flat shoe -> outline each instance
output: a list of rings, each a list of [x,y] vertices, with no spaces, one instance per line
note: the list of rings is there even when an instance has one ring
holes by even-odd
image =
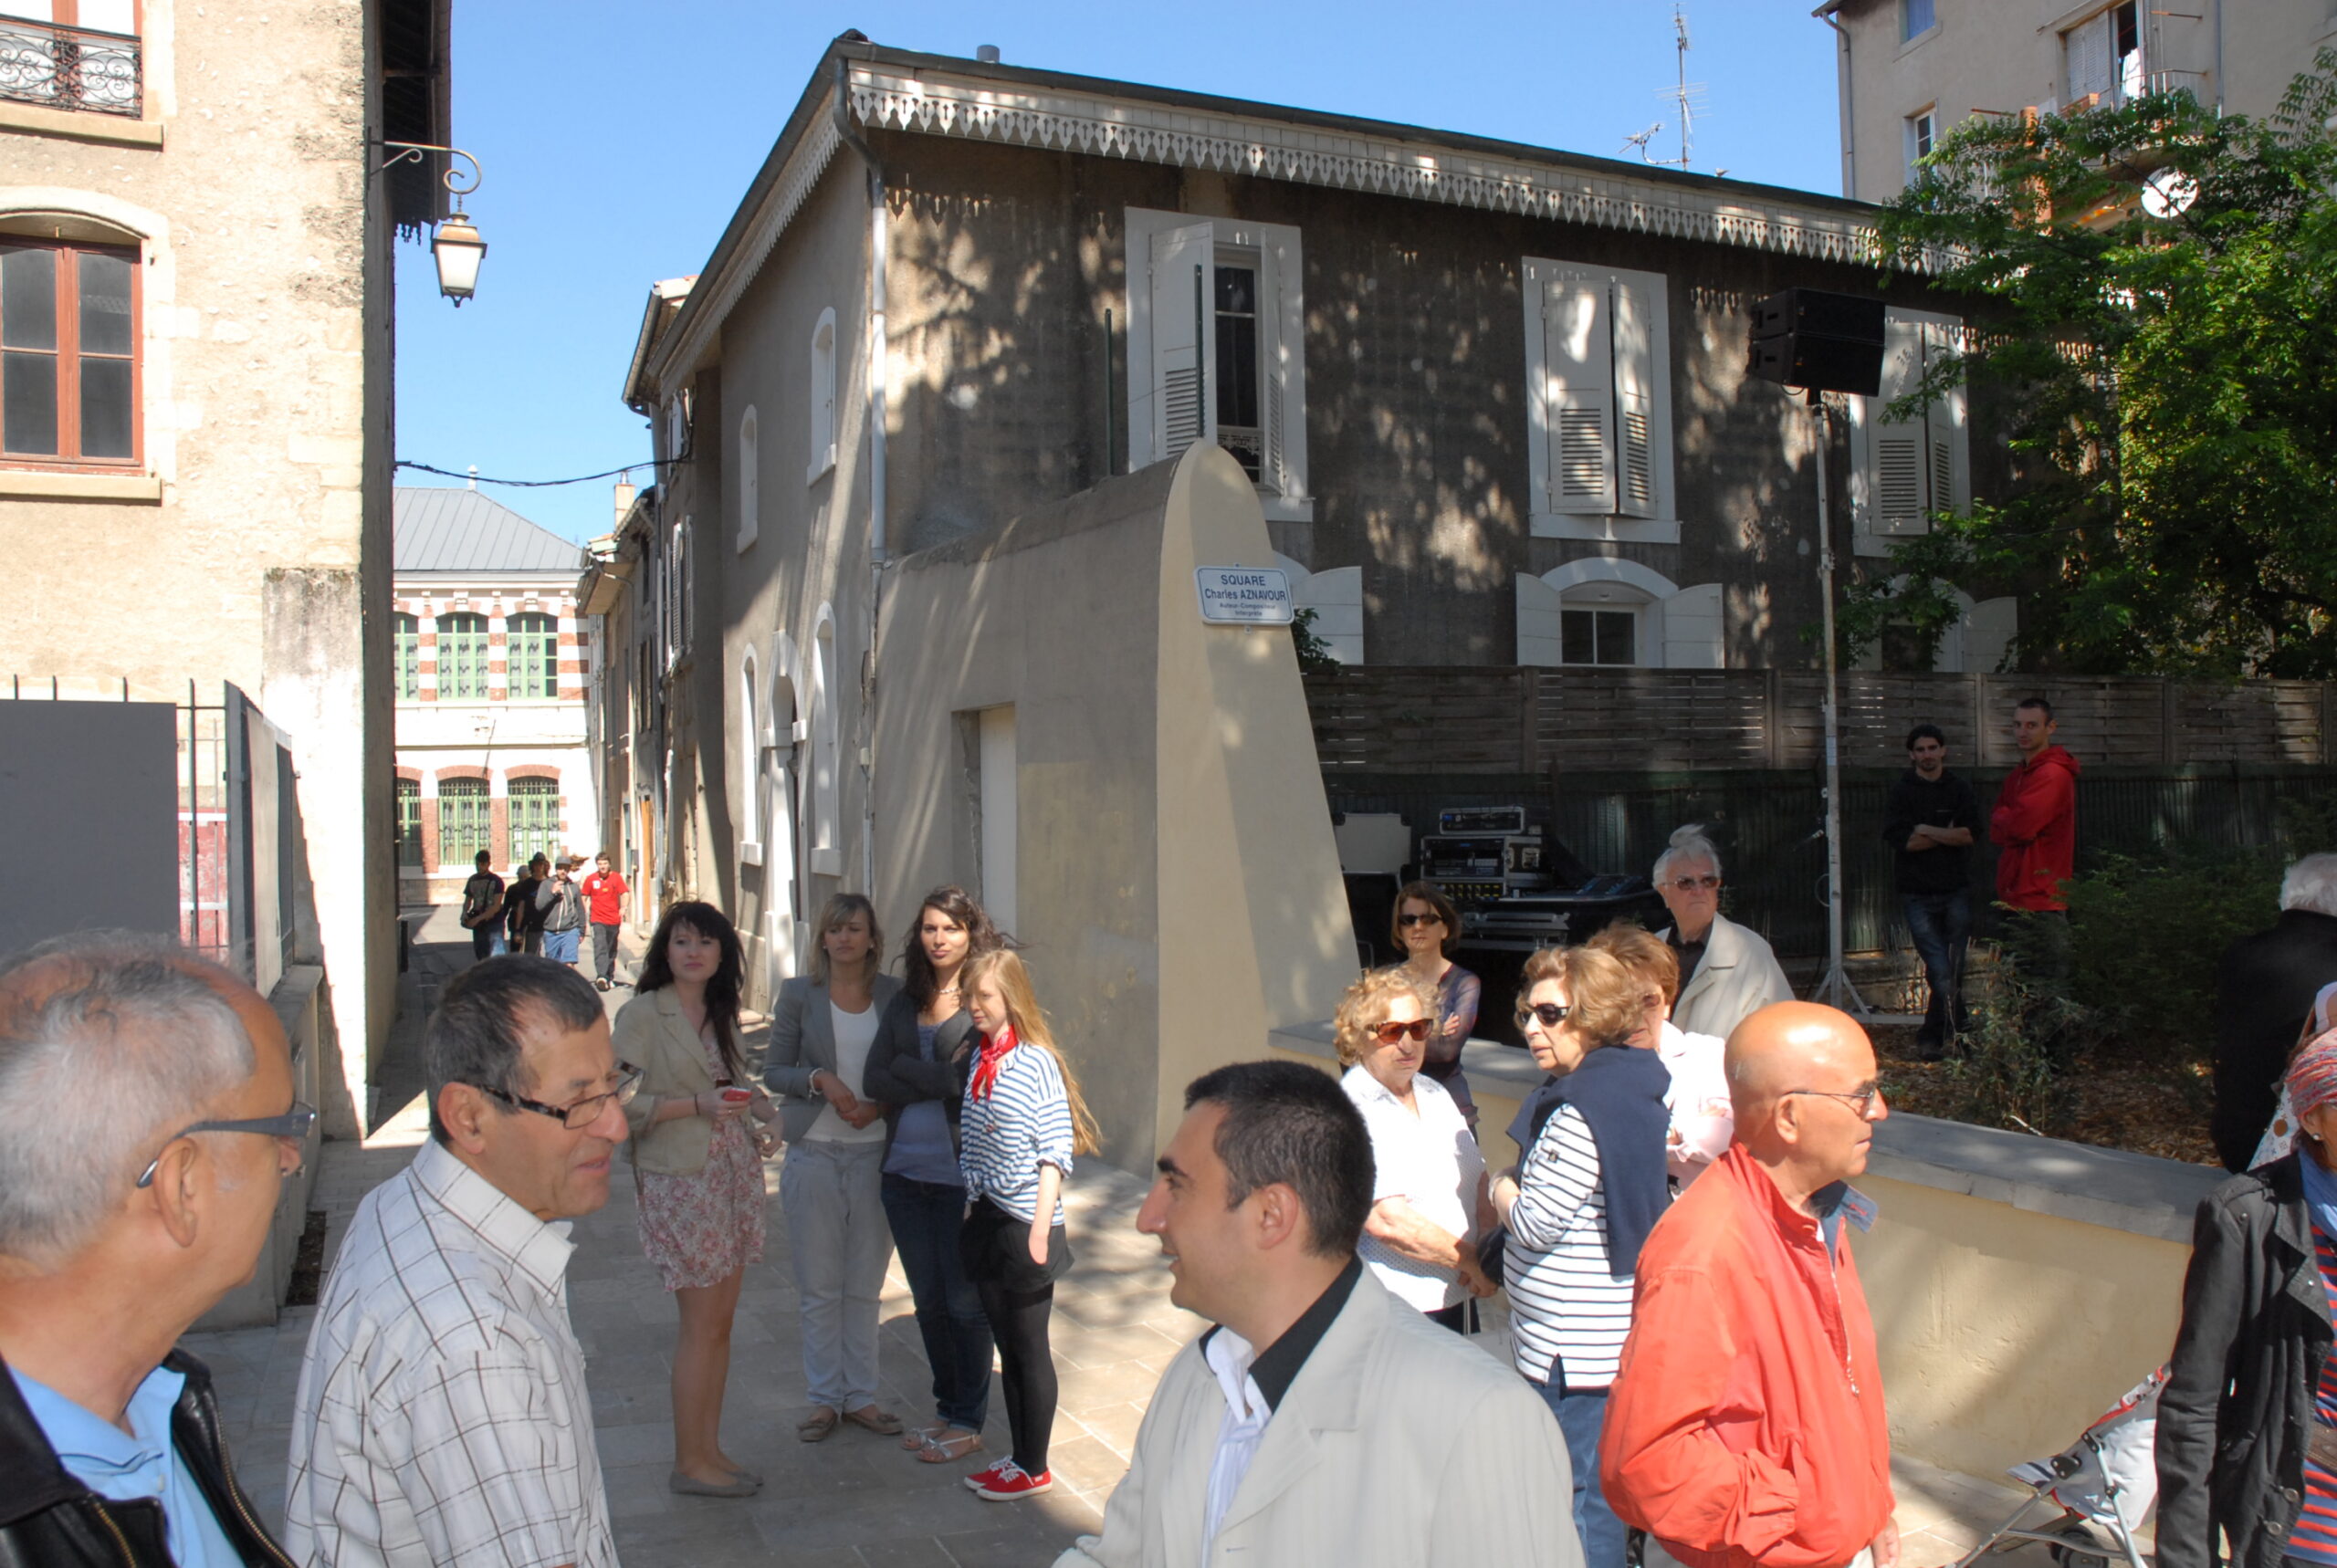
[[[704,1481],[676,1469],[669,1477],[669,1490],[676,1494],[725,1499],[740,1499],[754,1496],[760,1483],[744,1479],[727,1484]]]
[[[945,1438],[937,1437],[927,1440],[920,1448],[917,1456],[920,1462],[936,1465],[957,1462],[971,1455],[984,1450],[985,1445],[980,1433],[960,1430],[958,1436]]]
[[[948,1425],[943,1422],[935,1422],[907,1428],[900,1446],[906,1450],[914,1451],[919,1449],[949,1429]]]
[[[742,1481],[758,1488],[764,1484],[764,1478],[758,1472],[725,1462],[722,1467]]]
[[[845,1413],[844,1418],[869,1431],[885,1436],[897,1436],[903,1431],[903,1423],[899,1417],[871,1404]]]
[[[833,1434],[839,1422],[838,1413],[831,1407],[816,1406],[798,1426],[796,1429],[799,1440],[808,1443],[819,1442]]]

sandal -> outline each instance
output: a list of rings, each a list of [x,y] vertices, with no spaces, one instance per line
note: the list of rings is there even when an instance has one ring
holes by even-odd
[[[796,1433],[800,1440],[806,1443],[814,1443],[824,1439],[834,1432],[839,1423],[839,1413],[832,1407],[818,1405],[797,1425]]]
[[[903,1424],[900,1418],[872,1403],[844,1413],[844,1418],[869,1431],[885,1436],[897,1436],[903,1431]]]
[[[935,1421],[925,1425],[908,1427],[902,1437],[900,1446],[904,1450],[917,1451],[951,1428],[947,1422]]]
[[[917,1456],[920,1462],[936,1465],[956,1462],[985,1448],[982,1435],[977,1431],[943,1427],[944,1431],[955,1432],[955,1436],[929,1438],[921,1445]]]

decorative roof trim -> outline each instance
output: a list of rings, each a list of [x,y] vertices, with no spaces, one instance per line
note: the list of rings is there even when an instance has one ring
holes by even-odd
[[[1667,189],[1651,182],[1262,119],[1207,113],[1067,91],[1006,90],[993,81],[969,81],[856,64],[851,74],[853,112],[874,127],[1226,172],[1851,263],[1873,262],[1879,256],[1872,229],[1864,224],[1767,202]]]

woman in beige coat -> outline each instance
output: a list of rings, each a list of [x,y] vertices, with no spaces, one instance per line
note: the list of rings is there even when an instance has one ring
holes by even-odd
[[[745,1268],[761,1260],[764,1239],[763,1157],[772,1152],[776,1106],[749,1080],[739,1030],[742,949],[732,923],[710,904],[684,902],[667,911],[652,939],[633,998],[616,1016],[613,1033],[616,1053],[643,1070],[641,1090],[627,1109],[639,1189],[639,1228],[645,1253],[676,1299],[680,1321],[671,1377],[676,1452],[670,1490],[690,1495],[745,1498],[760,1487],[760,1478],[722,1453],[718,1432],[730,1354],[730,1334]]]

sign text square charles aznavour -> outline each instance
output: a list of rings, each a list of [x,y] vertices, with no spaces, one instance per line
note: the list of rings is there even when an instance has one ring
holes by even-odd
[[[1294,606],[1286,574],[1279,569],[1232,567],[1200,567],[1195,573],[1201,618],[1206,623],[1288,625],[1294,621]]]

